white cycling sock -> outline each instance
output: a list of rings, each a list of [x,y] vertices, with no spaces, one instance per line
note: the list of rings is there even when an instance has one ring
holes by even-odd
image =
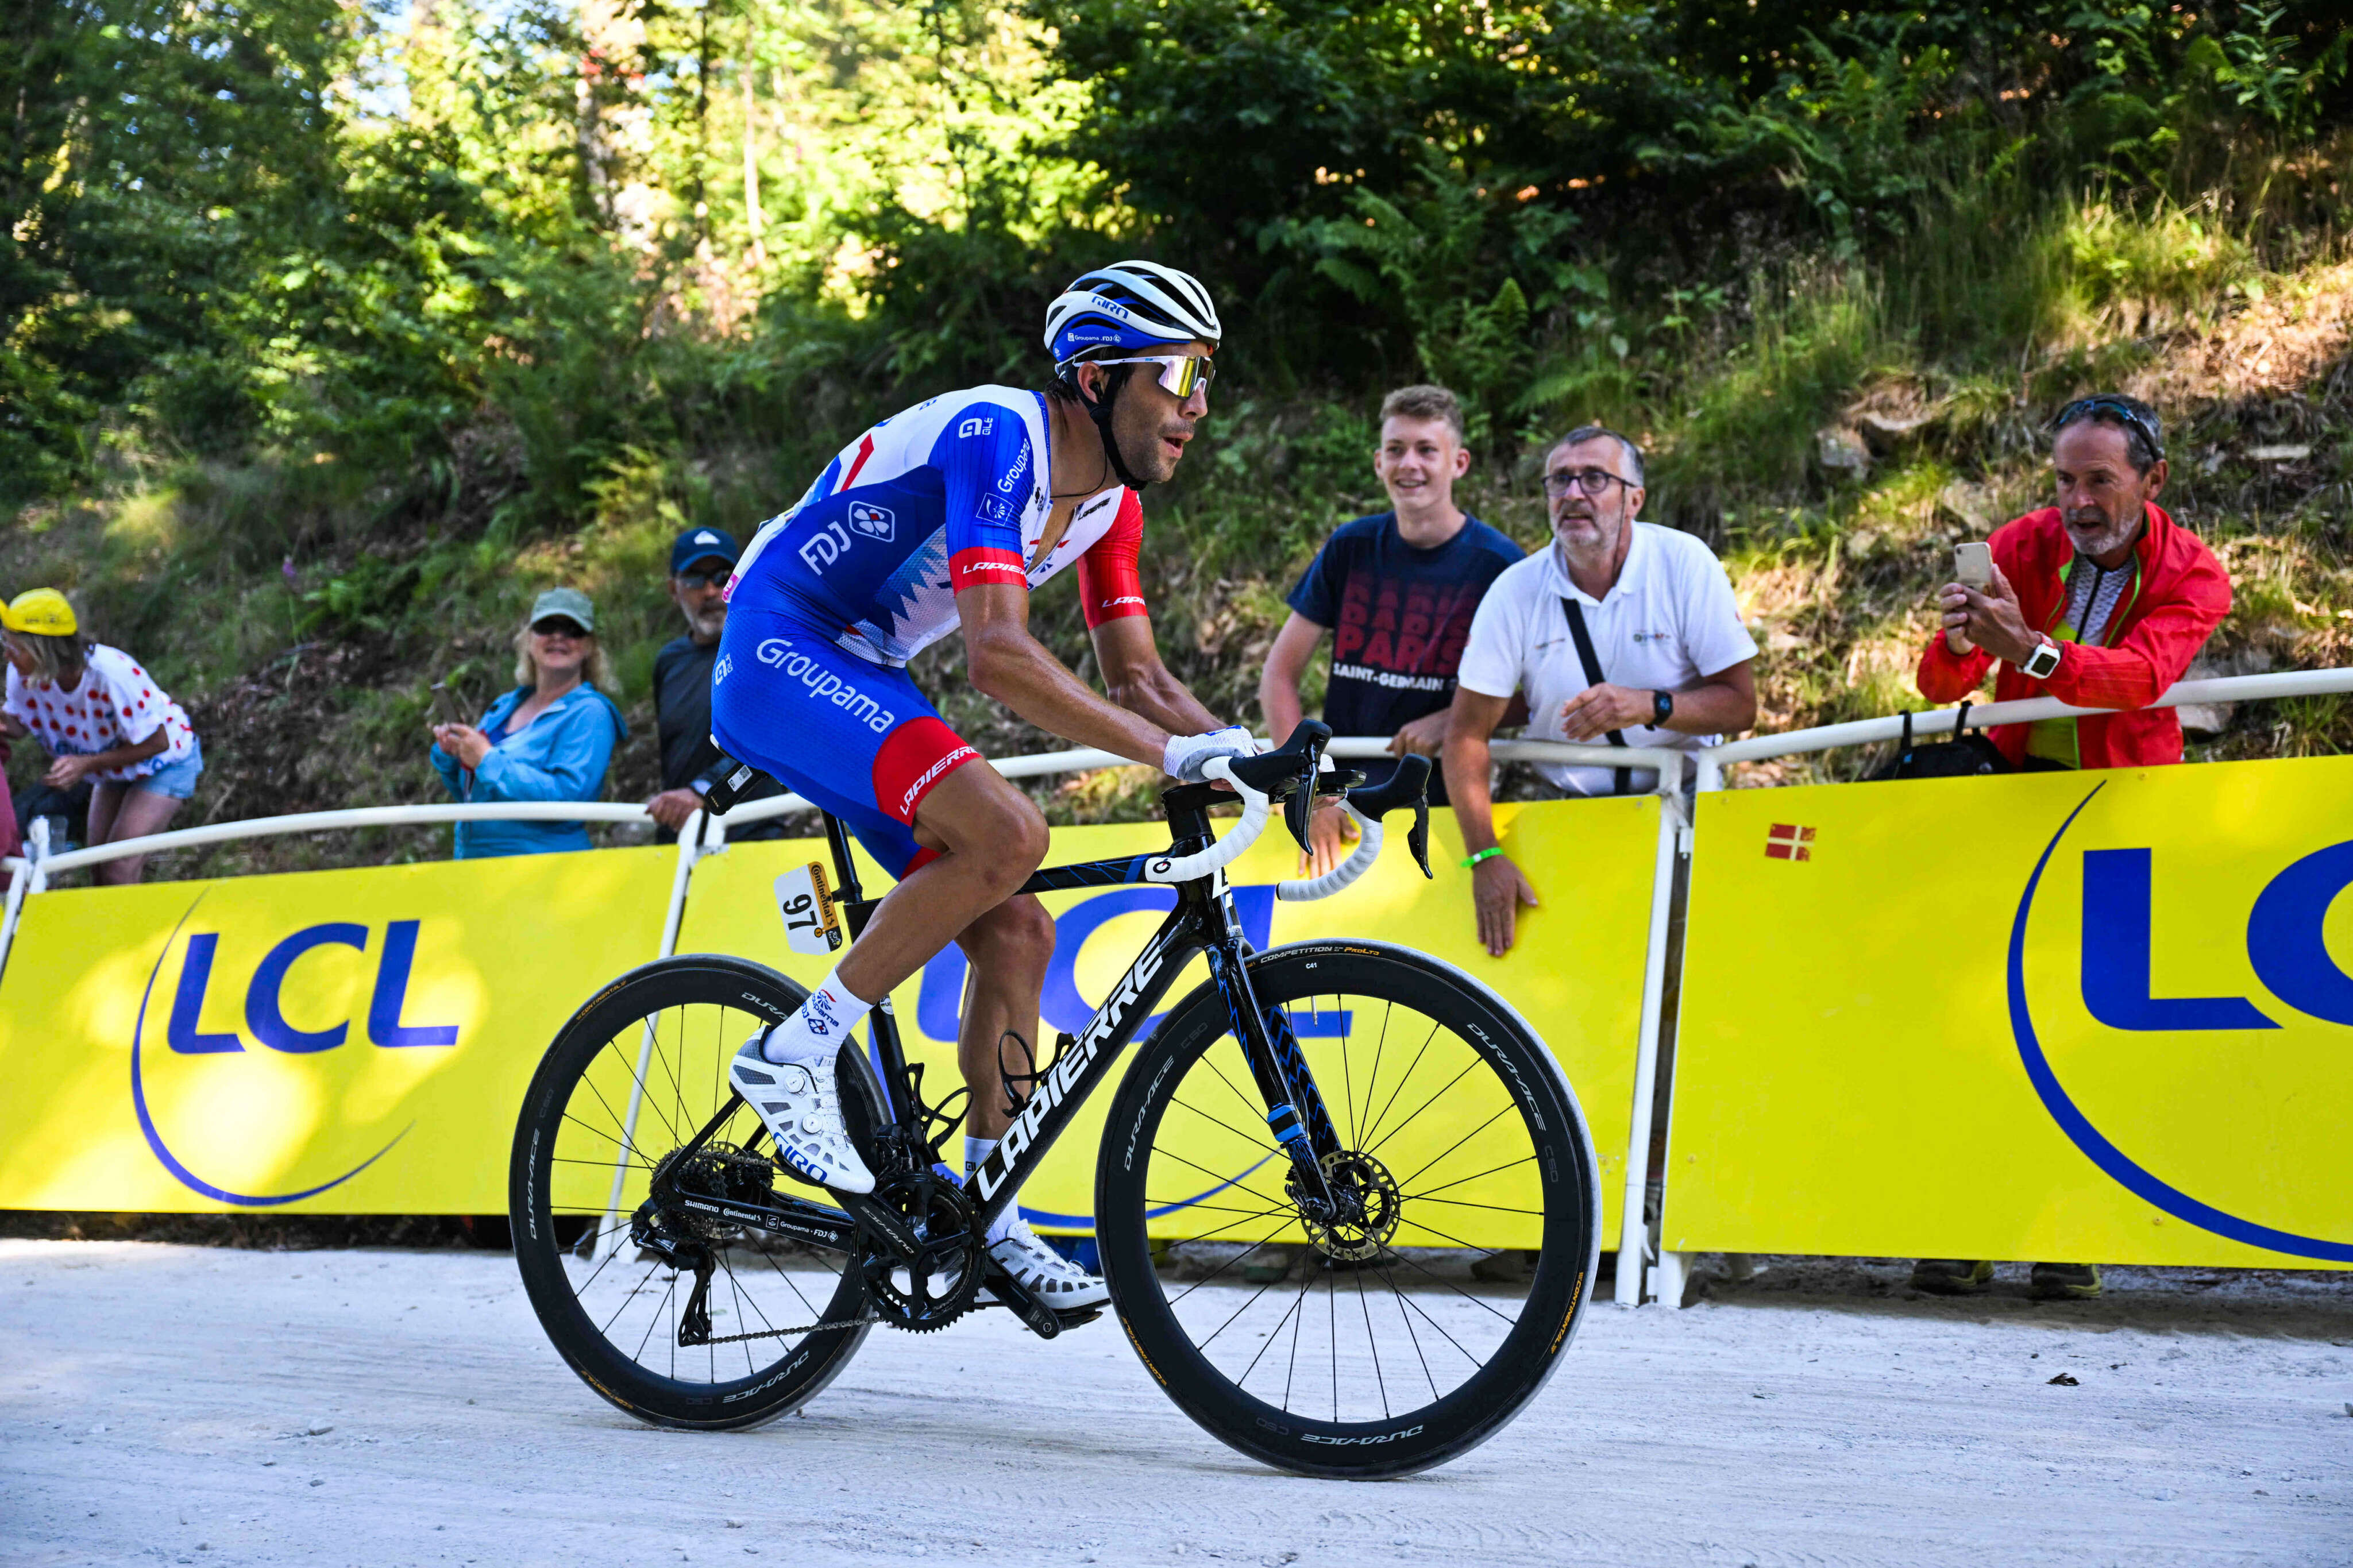
[[[966,1179],[997,1150],[999,1140],[982,1138],[968,1134],[964,1139]],[[991,1225],[984,1238],[991,1246],[1007,1237],[1018,1216],[1018,1203],[1008,1206]]]
[[[806,1066],[830,1062],[848,1039],[856,1023],[871,1009],[872,1004],[857,997],[840,981],[838,969],[818,984],[794,1017],[770,1030],[762,1044],[762,1056],[772,1064],[794,1063]]]

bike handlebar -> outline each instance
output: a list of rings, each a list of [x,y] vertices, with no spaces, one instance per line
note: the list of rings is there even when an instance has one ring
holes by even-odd
[[[1329,733],[1320,725],[1303,724],[1281,750],[1246,758],[1219,757],[1204,765],[1204,778],[1224,782],[1241,798],[1245,812],[1234,829],[1210,847],[1191,856],[1158,858],[1146,864],[1145,880],[1177,884],[1210,876],[1233,862],[1257,841],[1271,822],[1275,798],[1284,799],[1286,821],[1305,847],[1304,811],[1293,810],[1303,803],[1312,811],[1322,744]],[[1382,817],[1386,812],[1411,804],[1416,815],[1408,842],[1426,879],[1431,875],[1427,851],[1429,760],[1411,754],[1401,759],[1388,783],[1347,791],[1343,807],[1359,827],[1360,844],[1343,863],[1317,878],[1287,879],[1277,884],[1276,898],[1287,901],[1306,901],[1334,894],[1356,881],[1378,858],[1383,840]]]
[[[1203,768],[1204,777],[1228,783],[1242,799],[1245,813],[1234,829],[1208,848],[1190,856],[1157,858],[1146,864],[1144,880],[1176,884],[1198,879],[1218,872],[1247,850],[1259,837],[1272,817],[1272,798],[1267,792],[1254,787],[1233,773],[1234,758],[1220,756],[1210,760]]]

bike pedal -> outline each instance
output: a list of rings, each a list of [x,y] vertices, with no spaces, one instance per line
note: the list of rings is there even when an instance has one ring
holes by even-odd
[[[1014,1310],[1032,1331],[1044,1339],[1054,1339],[1071,1321],[1063,1318],[1001,1268],[991,1267],[985,1276],[983,1287],[1000,1302]]]
[[[1103,1310],[1100,1307],[1090,1307],[1053,1312],[1060,1330],[1065,1331],[1083,1325],[1101,1317]]]

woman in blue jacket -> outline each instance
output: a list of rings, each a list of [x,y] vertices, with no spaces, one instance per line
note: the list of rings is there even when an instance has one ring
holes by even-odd
[[[590,801],[599,798],[613,750],[628,733],[620,710],[597,687],[607,682],[605,660],[594,635],[594,607],[587,596],[571,588],[554,588],[541,595],[518,641],[517,687],[492,704],[479,727],[454,723],[435,726],[431,762],[455,796],[465,802]],[[460,822],[455,830],[458,858],[584,850],[592,847],[582,822]]]

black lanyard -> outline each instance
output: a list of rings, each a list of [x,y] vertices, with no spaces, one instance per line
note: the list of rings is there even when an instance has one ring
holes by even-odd
[[[1579,605],[1569,595],[1562,595],[1560,599],[1577,655],[1589,688],[1605,684],[1596,650]],[[1631,792],[1631,769],[1625,767],[1613,768],[1612,795],[1622,795]],[[1625,748],[1630,745],[1620,730],[1607,731],[1608,742],[1613,747]]]

